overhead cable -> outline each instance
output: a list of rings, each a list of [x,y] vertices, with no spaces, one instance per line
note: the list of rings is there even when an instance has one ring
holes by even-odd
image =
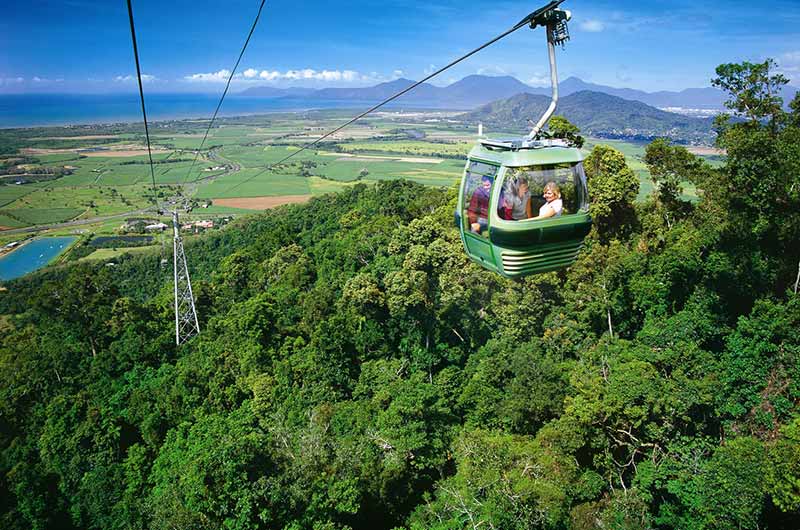
[[[303,145],[298,149],[282,159],[266,167],[259,172],[222,192],[227,193],[252,180],[269,170],[285,162],[291,158],[317,144],[325,139],[408,92],[439,74],[516,31],[530,24],[534,24],[537,17],[561,4],[565,0],[554,0],[541,8],[529,14],[511,28],[448,64],[402,90],[389,97],[317,139]]]
[[[138,84],[140,97],[145,130],[147,147],[153,191],[153,200],[157,202],[157,193],[151,149],[147,119],[143,91],[142,78],[139,59],[134,20],[131,0],[127,0],[127,4],[130,24],[133,48],[134,52]]]
[[[261,0],[259,8],[244,44],[234,66],[230,72],[225,88],[212,117],[199,148],[196,152],[194,159],[187,174],[182,183],[185,183],[194,167],[200,152],[204,145],[210,130],[216,118],[227,93],[233,77],[243,56],[256,27],[263,8],[265,4],[265,0]]]

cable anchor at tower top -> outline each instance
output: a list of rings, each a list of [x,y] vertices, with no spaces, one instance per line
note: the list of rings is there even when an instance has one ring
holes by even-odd
[[[571,19],[571,11],[559,9],[556,6],[562,2],[558,2],[555,7],[546,6],[543,11],[534,13],[530,21],[531,30],[541,26],[546,28],[548,41],[556,45],[560,45],[563,47],[570,38],[567,22]]]

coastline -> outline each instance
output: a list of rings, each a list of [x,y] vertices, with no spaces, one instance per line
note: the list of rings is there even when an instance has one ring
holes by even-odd
[[[141,122],[142,118],[138,94],[98,95],[76,94],[0,94],[0,130],[58,127],[78,127],[128,125]],[[299,98],[240,96],[235,95],[226,99],[218,118],[232,118],[266,116],[283,113],[294,113],[359,109],[373,105],[375,101],[309,99]],[[145,97],[149,123],[192,120],[209,120],[218,101],[218,95],[191,94],[153,94]],[[406,104],[393,102],[385,108],[425,109],[431,111],[449,110],[434,106],[428,107],[423,104]]]

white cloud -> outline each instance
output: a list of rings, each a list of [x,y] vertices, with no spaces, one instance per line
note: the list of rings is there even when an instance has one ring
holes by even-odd
[[[202,73],[192,74],[184,77],[184,79],[194,82],[226,82],[231,74],[230,70],[223,69],[213,73]]]
[[[784,61],[800,63],[800,51],[791,51],[793,52],[788,52],[781,55],[780,59]]]
[[[791,51],[780,55],[777,61],[778,65],[778,73],[782,74],[789,79],[793,83],[800,82],[800,51]]]
[[[508,72],[503,68],[499,66],[495,65],[484,67],[479,68],[476,73],[479,75],[508,75]]]
[[[376,72],[364,73],[348,69],[319,69],[311,68],[289,69],[285,71],[253,68],[249,68],[233,76],[233,82],[239,86],[243,86],[267,82],[278,84],[285,83],[297,83],[302,86],[365,84],[389,81],[405,76],[406,72],[401,69],[393,70],[391,74],[380,74]],[[225,83],[230,75],[230,70],[224,69],[216,72],[190,74],[183,77],[185,81],[201,83]],[[428,72],[435,70],[436,66],[430,65]]]
[[[359,80],[360,76],[357,72],[350,70],[326,70],[318,71],[306,68],[301,70],[290,70],[283,74],[279,74],[279,78],[293,80],[317,80],[330,82],[335,81],[343,81],[350,82]]]
[[[551,82],[550,75],[541,73],[534,73],[532,77],[527,80],[527,84],[536,87],[541,87],[550,86]]]
[[[38,77],[40,76],[35,76],[30,80],[33,82],[38,84],[41,83],[60,83],[64,81],[64,79],[62,78],[53,79]]]
[[[429,64],[429,65],[424,71],[424,76],[427,76],[431,74],[437,70],[437,67],[433,64]]]
[[[601,32],[607,27],[604,23],[598,20],[590,19],[585,21],[584,21],[579,24],[580,29],[587,32]]]
[[[259,77],[260,79],[272,81],[273,80],[280,79],[281,77],[281,73],[276,71],[268,71],[264,70],[260,72]]]
[[[22,77],[15,77],[11,78],[0,78],[0,86],[4,86],[20,84],[24,82],[26,80]]]
[[[115,82],[121,82],[125,83],[130,82],[136,82],[137,80],[136,76],[130,75],[126,75],[124,76],[116,76],[114,79]],[[154,75],[143,74],[141,76],[143,83],[147,83],[159,80]]]
[[[254,68],[249,68],[241,74],[234,74],[234,80],[241,83],[264,81],[279,81],[283,80],[296,81],[301,80],[331,82],[353,82],[369,80],[369,76],[363,76],[359,72],[352,70],[318,70],[310,68],[298,69],[293,69],[282,72],[275,70],[258,70]],[[198,73],[185,76],[184,79],[193,82],[225,82],[231,74],[229,70],[224,69],[217,72],[209,73]]]

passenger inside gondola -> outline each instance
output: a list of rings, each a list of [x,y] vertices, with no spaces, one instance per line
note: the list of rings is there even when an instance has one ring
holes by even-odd
[[[563,202],[561,198],[561,192],[559,187],[555,182],[551,181],[545,185],[543,192],[543,196],[546,202],[540,207],[538,216],[537,216],[532,219],[544,219],[552,217],[557,217],[561,215],[563,208]]]
[[[468,209],[468,215],[471,231],[478,234],[484,234],[488,228],[488,217],[490,194],[493,181],[491,177],[484,175],[481,179],[481,184],[476,188],[471,197]]]
[[[528,182],[524,175],[520,174],[506,179],[501,195],[499,214],[502,219],[509,220],[521,220],[533,217],[532,213],[531,198]]]

